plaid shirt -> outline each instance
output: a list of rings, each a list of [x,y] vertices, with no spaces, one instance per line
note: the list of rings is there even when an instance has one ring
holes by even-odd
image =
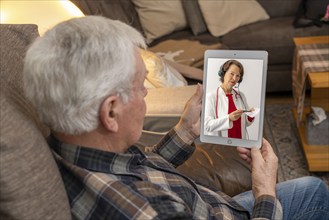
[[[193,152],[195,147],[184,143],[172,129],[157,145],[152,148],[146,149],[146,153],[135,146],[130,147],[126,153],[120,154],[79,146],[62,143],[53,137],[49,137],[49,144],[53,149],[69,198],[73,219],[184,219],[250,219],[249,213],[230,197],[221,192],[215,192],[197,184],[190,179],[179,173],[175,168],[184,162]],[[278,219],[282,217],[281,204],[273,197],[264,195],[257,199],[254,206],[253,218]]]

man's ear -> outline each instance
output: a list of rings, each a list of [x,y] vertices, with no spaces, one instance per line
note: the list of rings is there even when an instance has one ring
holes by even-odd
[[[105,129],[112,132],[117,132],[119,127],[117,119],[118,106],[119,102],[118,103],[119,99],[117,96],[111,95],[113,96],[108,96],[103,102],[100,107],[100,121]]]

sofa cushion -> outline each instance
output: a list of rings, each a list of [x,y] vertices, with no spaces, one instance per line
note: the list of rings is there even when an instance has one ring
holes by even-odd
[[[274,18],[269,20],[248,25],[248,26],[241,27],[223,36],[222,43],[229,47],[230,49],[253,50],[266,50],[269,54],[269,58],[268,62],[270,65],[275,64],[291,64],[293,57],[293,52],[295,47],[293,41],[293,37],[313,36],[328,35],[328,27],[324,25],[320,28],[315,26],[303,28],[294,28],[292,25],[294,17],[286,17]]]
[[[153,40],[170,33],[174,32],[175,30],[179,30],[183,29],[187,27],[187,23],[181,1],[179,0],[164,1],[160,0],[130,0],[135,4],[138,15],[146,37],[148,43],[152,42]]]
[[[35,112],[33,108],[24,96],[22,86],[22,78],[23,60],[27,47],[38,35],[37,25],[8,25],[0,24],[1,37],[0,52],[0,75],[1,79],[0,108],[1,113],[0,122],[0,131],[1,135],[0,144],[0,161],[1,167],[0,186],[0,219],[71,219],[70,209],[65,189],[59,171],[46,142],[44,136],[48,133],[38,120]]]
[[[196,35],[191,34],[191,30],[183,29],[185,30],[177,31],[159,38],[150,43],[149,46],[152,47],[164,41],[169,40],[187,40],[198,41],[202,44],[206,45],[210,45],[215,44],[220,42],[220,38],[212,36],[207,30],[207,32]]]
[[[198,2],[198,0],[182,0],[183,7],[188,24],[190,27],[194,35],[199,35],[197,34],[203,33],[207,31],[207,27],[202,15]]]
[[[208,29],[211,34],[215,36],[222,36],[240,26],[241,26],[259,21],[268,19],[269,17],[265,10],[262,8],[256,0],[242,1],[218,1],[198,0],[199,4]]]
[[[286,64],[278,64],[268,65],[267,79],[266,86],[266,92],[289,91],[293,90],[292,89],[292,79],[291,75],[292,71],[292,66],[291,62]]]

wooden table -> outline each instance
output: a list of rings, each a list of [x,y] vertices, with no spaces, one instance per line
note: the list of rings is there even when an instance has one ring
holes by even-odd
[[[308,170],[314,172],[318,172],[329,171],[329,145],[309,145],[306,138],[306,131],[305,127],[306,123],[306,117],[309,112],[310,114],[310,107],[305,107],[301,119],[301,123],[298,123],[298,130],[299,134],[306,158],[308,165]],[[329,109],[329,71],[325,71],[321,72],[308,72],[307,79],[311,88],[311,98],[310,102],[311,106],[315,106],[324,108],[328,113]],[[317,36],[319,37],[314,37],[294,38],[294,42],[296,46],[308,44],[329,44],[329,36]],[[299,118],[295,107],[293,110],[296,122],[298,122]]]
[[[321,107],[326,111],[328,112],[329,110],[329,72],[316,72],[314,73],[309,73],[308,75],[308,79],[310,83],[311,87],[311,106],[316,106]]]

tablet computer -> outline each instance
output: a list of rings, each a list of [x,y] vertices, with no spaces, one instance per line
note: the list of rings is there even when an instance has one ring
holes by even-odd
[[[203,80],[204,90],[202,105],[201,121],[200,140],[202,142],[219,144],[231,146],[254,147],[260,148],[262,142],[263,132],[267,67],[268,53],[264,51],[220,50],[206,50],[204,60],[204,76]]]

